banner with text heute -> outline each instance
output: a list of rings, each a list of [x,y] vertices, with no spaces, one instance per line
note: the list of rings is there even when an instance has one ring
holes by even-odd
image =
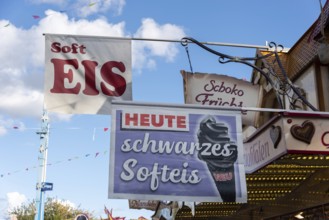
[[[196,108],[184,106],[158,106],[121,103],[113,102],[110,160],[109,191],[109,198],[153,200],[216,202],[247,202],[247,197],[243,153],[243,148],[241,128],[241,115],[237,112],[225,112],[203,108]]]
[[[183,79],[184,85],[184,89],[185,103],[190,104],[197,104],[221,107],[260,107],[260,98],[262,95],[259,85],[254,85],[247,81],[224,75],[216,74],[197,73],[193,73],[187,72],[182,70],[181,72]],[[248,125],[254,126],[256,119],[257,113],[249,111],[247,112],[243,112],[242,119],[243,124]]]
[[[125,40],[102,37],[59,35],[45,34],[45,85],[44,89],[45,101],[45,106],[49,111],[72,114],[111,114],[111,100],[132,100],[131,69],[131,40]]]

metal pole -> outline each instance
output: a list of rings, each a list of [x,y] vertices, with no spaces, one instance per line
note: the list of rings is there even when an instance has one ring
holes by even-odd
[[[41,119],[42,122],[41,127],[41,131],[36,132],[40,137],[40,144],[38,160],[39,160],[39,172],[40,170],[39,180],[36,186],[36,206],[35,204],[36,210],[36,214],[34,219],[37,220],[43,220],[44,218],[44,198],[45,194],[44,185],[46,181],[47,156],[48,151],[48,147],[49,129],[48,114],[46,110],[43,110],[43,115]]]
[[[249,48],[260,49],[269,49],[269,45],[264,45],[266,46],[260,45],[245,44],[235,43],[215,42],[200,42],[201,44],[208,45],[218,46],[233,47]],[[101,39],[102,38],[121,40],[141,41],[151,41],[158,42],[177,43],[182,43],[182,40],[170,39],[147,38],[125,37],[111,37],[101,36]],[[64,36],[71,36],[87,37],[91,37],[96,38],[100,36],[82,35],[68,35],[70,34]],[[50,34],[53,35],[59,35],[63,36],[62,34]],[[49,33],[45,33],[42,35],[46,35]],[[192,43],[194,42],[189,42]]]

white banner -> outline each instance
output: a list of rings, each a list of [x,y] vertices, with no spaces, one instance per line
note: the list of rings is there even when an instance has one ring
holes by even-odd
[[[55,112],[73,114],[111,114],[111,100],[132,100],[131,40],[117,39],[102,37],[80,36],[57,35],[45,34],[45,101],[46,109]]]
[[[197,73],[193,73],[182,71],[181,72],[184,82],[184,89],[185,103],[190,104],[197,104],[222,107],[260,107],[260,97],[262,97],[261,90],[259,86],[246,81],[224,75],[216,74]],[[242,120],[243,124],[248,125],[254,125],[256,120],[256,112],[248,111],[250,112],[242,112]]]

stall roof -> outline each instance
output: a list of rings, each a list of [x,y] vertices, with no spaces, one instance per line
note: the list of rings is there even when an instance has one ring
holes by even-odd
[[[193,219],[249,219],[252,215],[252,219],[264,219],[287,215],[304,209],[322,205],[328,203],[329,199],[329,155],[323,155],[287,154],[274,162],[252,174],[247,174],[248,203],[244,204],[232,203],[202,203],[196,206],[196,213]],[[176,219],[185,219],[193,217],[188,207],[185,207],[176,214]]]
[[[248,198],[247,204],[235,203],[202,203],[196,206],[194,219],[275,219],[280,216],[291,215],[305,209],[309,210],[313,207],[322,206],[329,203],[329,151],[326,153],[326,147],[320,146],[325,151],[301,151],[301,154],[290,153],[288,145],[296,142],[290,142],[289,132],[294,123],[282,124],[287,147],[287,153],[277,159],[254,172],[246,175]],[[253,140],[259,136],[264,135],[264,131],[280,120],[286,122],[290,119],[296,123],[306,120],[316,123],[320,121],[325,128],[329,121],[328,113],[311,113],[307,114],[303,113],[283,113],[279,116],[276,116],[256,132],[249,140]],[[176,214],[176,219],[187,219],[192,217],[191,210],[187,207],[185,207]],[[321,133],[324,131],[319,128],[316,130]],[[317,144],[316,139],[312,143]],[[328,206],[328,217],[329,215],[329,204]],[[321,213],[326,209],[322,208]]]

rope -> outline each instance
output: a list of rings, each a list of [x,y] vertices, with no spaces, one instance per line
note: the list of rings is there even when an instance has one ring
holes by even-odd
[[[193,70],[190,56],[188,48],[188,45],[186,45],[185,48],[187,55],[190,67],[191,73],[194,73]]]

